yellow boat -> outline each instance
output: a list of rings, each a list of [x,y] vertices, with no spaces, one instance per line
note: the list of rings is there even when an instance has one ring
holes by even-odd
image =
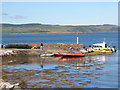
[[[93,44],[92,46],[88,46],[90,47],[86,50],[89,52],[95,52],[98,53],[96,52],[105,53],[111,53],[116,52],[116,50],[114,46],[113,47],[107,46],[106,42],[101,43]]]

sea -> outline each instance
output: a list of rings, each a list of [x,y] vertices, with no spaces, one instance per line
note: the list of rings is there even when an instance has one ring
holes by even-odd
[[[115,46],[117,51],[117,52],[112,54],[106,55],[101,55],[87,56],[83,58],[74,58],[48,57],[36,57],[32,56],[30,57],[26,56],[22,57],[13,57],[7,58],[9,57],[3,57],[2,62],[3,60],[2,70],[3,68],[3,79],[9,82],[14,83],[25,83],[20,85],[22,86],[20,87],[27,88],[117,88],[119,87],[118,80],[119,82],[118,75],[118,70],[119,66],[118,57],[119,50],[118,49],[118,33],[116,32],[101,32],[97,33],[79,33],[78,35],[79,39],[79,43],[81,43],[85,45],[85,47],[87,47],[92,44],[98,43],[102,43],[104,41],[106,42],[108,46]],[[40,44],[41,42],[51,44],[49,43],[55,44],[57,43],[72,44],[76,43],[76,33],[48,33],[46,34],[3,34],[2,37],[2,44]]]

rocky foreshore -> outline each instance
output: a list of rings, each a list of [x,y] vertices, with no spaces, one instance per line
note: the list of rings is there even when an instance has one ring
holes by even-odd
[[[40,50],[40,48],[34,49],[23,49],[9,48],[1,48],[0,51],[0,57],[7,57],[9,58],[11,56],[21,56],[19,57],[26,56],[40,56],[51,55],[58,52],[70,52],[69,48],[72,47],[74,52],[79,52],[80,49],[83,48],[84,45],[82,44],[44,44],[44,46],[43,50]],[[10,83],[6,81],[5,81],[2,79],[0,79],[0,90],[3,89],[9,89],[20,88],[19,85],[19,83],[13,84],[15,83]],[[40,44],[34,44],[31,46],[37,46]]]
[[[9,56],[17,54],[13,52],[13,50],[0,50],[0,56]]]

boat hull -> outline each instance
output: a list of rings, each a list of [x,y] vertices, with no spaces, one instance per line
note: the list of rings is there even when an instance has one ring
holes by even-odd
[[[67,53],[57,53],[53,55],[57,56],[68,57],[85,57],[85,54],[79,54]]]

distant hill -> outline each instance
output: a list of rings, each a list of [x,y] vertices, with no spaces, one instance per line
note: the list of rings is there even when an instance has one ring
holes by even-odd
[[[2,27],[2,33],[5,34],[21,33],[54,33],[54,32],[58,33],[77,32],[83,33],[90,32],[117,32],[118,30],[118,26],[114,25],[107,24],[101,25],[88,25],[84,26],[86,25],[75,26],[69,25],[70,26],[64,25],[65,26],[61,25],[51,25],[39,24],[35,23],[33,24],[18,24],[20,25],[16,24],[0,24],[0,27]]]

